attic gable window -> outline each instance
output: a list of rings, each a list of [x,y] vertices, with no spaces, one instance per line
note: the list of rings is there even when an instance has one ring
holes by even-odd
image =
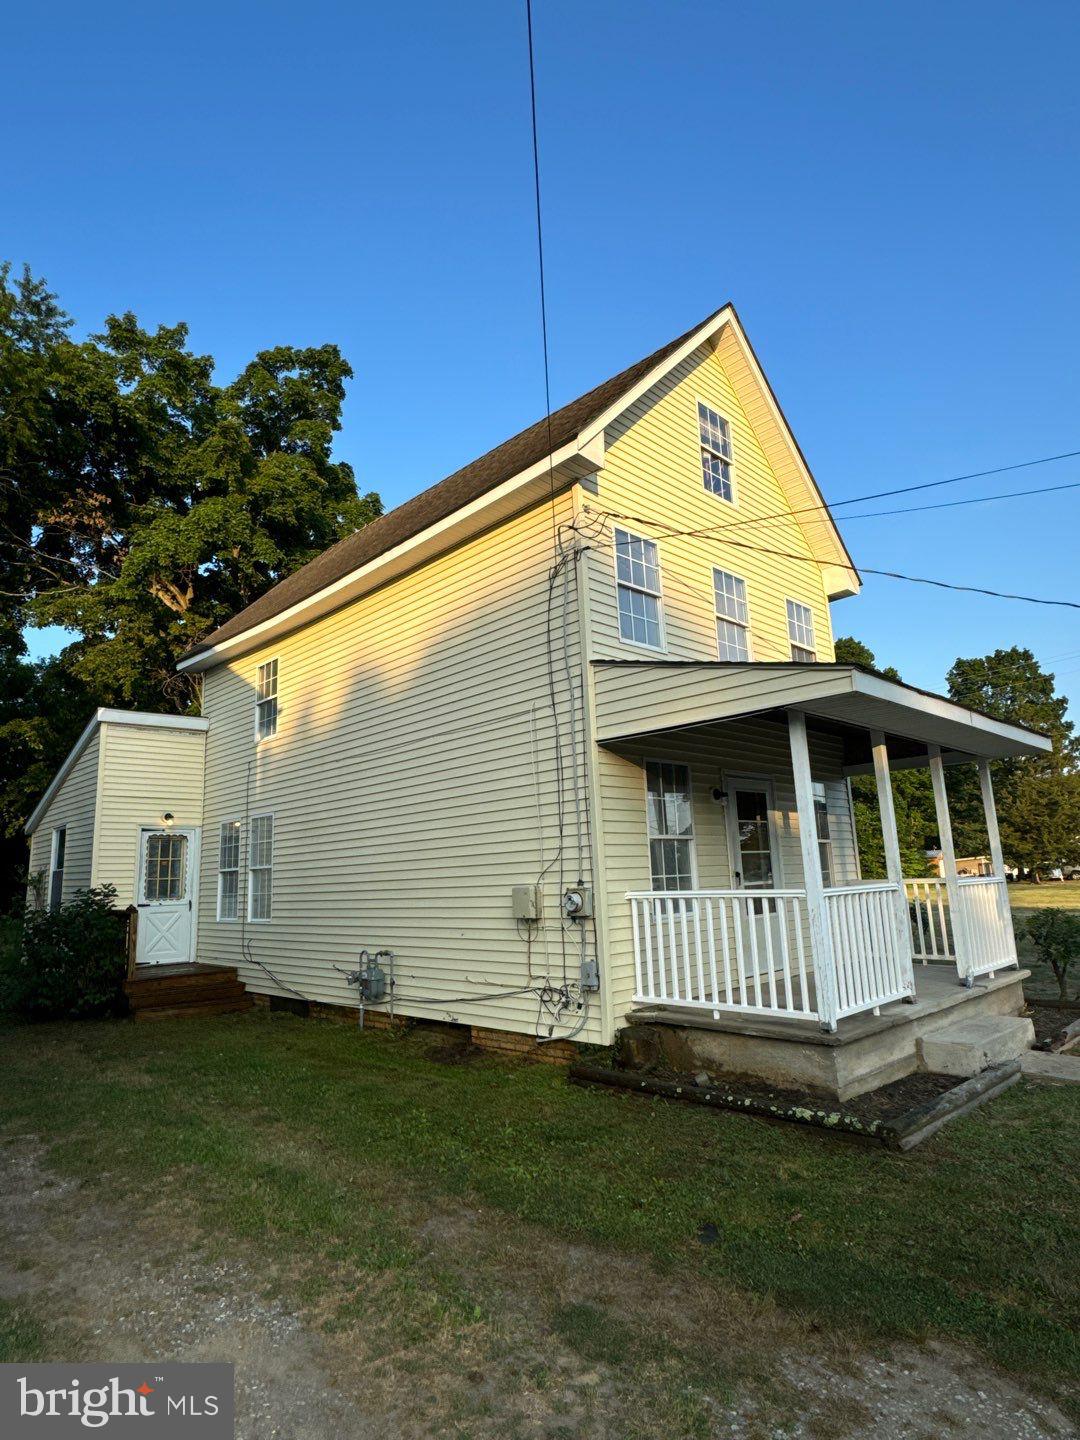
[[[657,649],[663,648],[662,605],[659,553],[655,542],[616,527],[614,533],[620,639],[624,641]]]
[[[276,658],[259,665],[257,675],[256,698],[255,734],[256,741],[272,738],[277,732],[278,708],[278,662]]]
[[[786,602],[789,637],[791,644],[791,660],[799,662],[813,662],[817,660],[813,616],[810,607],[788,598]]]
[[[733,458],[729,422],[716,411],[702,401],[698,401],[698,412],[702,469],[704,489],[730,503],[734,503],[734,488],[732,462]]]

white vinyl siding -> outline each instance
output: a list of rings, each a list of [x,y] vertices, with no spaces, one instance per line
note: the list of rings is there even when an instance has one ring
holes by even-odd
[[[251,817],[249,839],[248,888],[248,919],[252,921],[266,921],[272,918],[273,873],[274,853],[274,816],[270,814],[258,814]]]
[[[694,887],[694,835],[690,772],[687,766],[659,761],[650,761],[646,763],[647,813],[652,888],[659,890],[688,890]]]
[[[239,918],[239,890],[241,843],[241,828],[239,820],[226,820],[220,826],[219,841],[217,921],[235,920]]]
[[[817,658],[814,628],[813,614],[809,606],[789,598],[786,602],[789,638],[791,647],[791,657],[792,661],[813,662]]]
[[[713,575],[717,631],[718,658],[722,661],[749,661],[751,657],[749,613],[747,602],[745,580],[727,571],[714,568]]]
[[[259,665],[257,670],[255,720],[255,737],[257,741],[268,739],[276,735],[278,723],[278,662],[275,658]]]
[[[98,776],[101,757],[100,735],[95,733],[53,797],[46,811],[39,819],[31,838],[29,872],[32,883],[31,900],[43,907],[49,907],[54,853],[54,832],[62,828],[65,832],[63,873],[60,888],[60,904],[68,904],[76,890],[88,888],[93,882],[95,851],[95,826],[98,802]],[[134,869],[134,839],[129,857],[129,873]]]
[[[614,534],[620,638],[625,642],[657,649],[663,647],[663,626],[659,552],[655,542],[616,527]]]
[[[730,425],[722,415],[704,402],[699,400],[697,405],[701,453],[702,476],[705,490],[726,501],[733,503],[735,498],[733,471],[733,460]]]

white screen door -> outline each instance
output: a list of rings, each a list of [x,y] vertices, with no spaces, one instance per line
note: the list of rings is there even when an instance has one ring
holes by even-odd
[[[137,963],[146,965],[185,963],[193,959],[194,869],[197,831],[190,829],[145,828],[140,832],[137,949]]]

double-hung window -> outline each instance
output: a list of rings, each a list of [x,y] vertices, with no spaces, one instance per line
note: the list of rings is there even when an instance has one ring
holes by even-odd
[[[749,619],[745,580],[721,569],[713,569],[718,652],[720,661],[750,661],[750,642]]]
[[[273,862],[274,846],[274,816],[270,814],[259,814],[251,817],[249,839],[248,885],[248,919],[252,921],[263,921],[272,919]]]
[[[826,786],[820,782],[813,782],[812,787],[816,832],[818,841],[823,884],[827,888],[833,884],[835,871]]]
[[[809,607],[789,598],[786,603],[791,656],[792,661],[809,662],[817,661],[813,616]]]
[[[734,503],[733,457],[729,422],[716,411],[703,402],[698,401],[698,414],[703,482],[706,490],[724,500]]]
[[[658,649],[663,648],[662,605],[659,556],[656,543],[616,527],[614,534],[620,638],[625,641]]]
[[[218,921],[238,919],[239,914],[239,881],[241,836],[239,820],[228,820],[221,823],[219,835],[219,863],[217,917]]]
[[[690,771],[686,765],[649,760],[646,764],[648,829],[652,886],[654,890],[690,890],[694,884],[694,839]]]
[[[48,905],[49,911],[58,911],[62,903],[65,859],[66,853],[66,825],[53,830],[52,835]]]
[[[257,674],[256,695],[255,735],[257,741],[270,738],[277,733],[278,710],[278,662],[276,658],[259,665]]]

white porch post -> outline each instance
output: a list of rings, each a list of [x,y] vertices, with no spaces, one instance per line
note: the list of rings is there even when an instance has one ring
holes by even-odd
[[[980,786],[990,849],[993,875],[1005,878],[1005,867],[999,829],[989,761],[985,759],[981,759],[977,762]]]
[[[806,892],[811,950],[816,980],[816,1000],[819,1019],[824,1029],[836,1030],[838,1005],[835,960],[825,906],[824,889],[816,824],[805,715],[801,711],[790,710],[788,714],[790,750],[793,770],[804,882]]]
[[[914,1000],[915,984],[912,957],[911,925],[904,886],[904,881],[888,755],[884,732],[873,729],[870,734],[883,840],[887,878],[896,888],[895,907],[898,945],[906,966],[909,996]]]
[[[966,986],[972,984],[971,967],[966,935],[960,907],[960,891],[942,759],[939,745],[932,744],[927,746],[942,857],[942,866],[952,925],[953,942],[957,971]]]

